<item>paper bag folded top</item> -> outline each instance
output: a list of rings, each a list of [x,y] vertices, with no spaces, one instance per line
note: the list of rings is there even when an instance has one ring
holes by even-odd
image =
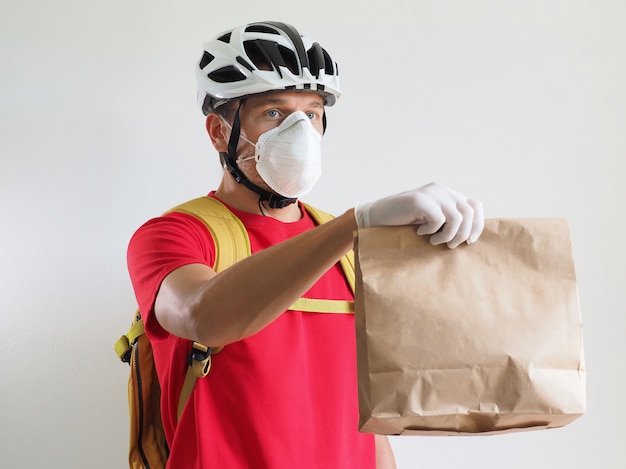
[[[462,245],[455,249],[430,245],[427,238],[416,235],[414,227],[369,228],[358,231],[355,244],[357,270],[356,313],[360,422],[360,431],[381,434],[427,434],[440,435],[496,433],[565,426],[585,412],[585,376],[580,309],[568,225],[564,219],[488,219],[481,239],[474,245]]]

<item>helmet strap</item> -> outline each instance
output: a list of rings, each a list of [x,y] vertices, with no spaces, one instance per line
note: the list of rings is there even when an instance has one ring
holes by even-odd
[[[264,201],[267,201],[270,208],[283,208],[297,201],[297,198],[289,198],[266,190],[256,185],[245,176],[238,166],[237,159],[237,150],[240,134],[240,124],[239,111],[243,103],[241,99],[234,117],[231,133],[228,144],[228,151],[224,159],[226,166],[234,180],[259,195],[259,204]]]

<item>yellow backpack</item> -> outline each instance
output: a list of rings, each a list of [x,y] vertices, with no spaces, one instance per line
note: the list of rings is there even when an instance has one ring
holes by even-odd
[[[144,331],[144,324],[138,309],[131,326],[127,333],[115,342],[115,349],[119,358],[130,365],[130,375],[128,385],[130,424],[130,436],[129,467],[133,469],[161,469],[165,468],[169,452],[162,425],[160,409],[160,387],[156,373],[151,344]],[[243,224],[229,209],[216,199],[209,197],[200,197],[173,208],[168,212],[180,212],[192,215],[204,222],[213,237],[216,250],[216,260],[214,268],[218,273],[251,254],[249,237]],[[194,341],[187,361],[189,365],[179,399],[178,412],[179,417],[193,389],[196,379],[206,376],[209,372],[211,364],[211,356],[218,351]],[[334,300],[300,298],[290,309],[309,312],[350,314],[354,312],[353,302]],[[339,261],[353,292],[355,281],[353,251],[351,251]],[[333,219],[331,215],[305,204],[306,210],[319,225]]]

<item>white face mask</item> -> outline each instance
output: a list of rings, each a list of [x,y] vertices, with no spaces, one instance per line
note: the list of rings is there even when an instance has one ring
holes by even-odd
[[[252,143],[241,134],[241,138],[255,146],[255,156],[236,160],[237,162],[255,159],[257,171],[265,183],[277,193],[285,197],[298,198],[309,193],[321,175],[321,144],[322,136],[313,126],[308,116],[303,111],[296,111],[285,118],[280,125],[260,135],[256,144]]]

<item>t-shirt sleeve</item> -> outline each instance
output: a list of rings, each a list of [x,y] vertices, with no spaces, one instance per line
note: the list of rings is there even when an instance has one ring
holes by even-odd
[[[162,282],[167,275],[180,267],[191,264],[203,264],[213,268],[215,260],[215,246],[209,231],[202,221],[190,215],[179,213],[171,213],[148,221],[135,232],[129,243],[127,254],[128,269],[135,294],[148,334],[156,338],[165,338],[170,334],[160,326],[152,313],[155,299]]]

